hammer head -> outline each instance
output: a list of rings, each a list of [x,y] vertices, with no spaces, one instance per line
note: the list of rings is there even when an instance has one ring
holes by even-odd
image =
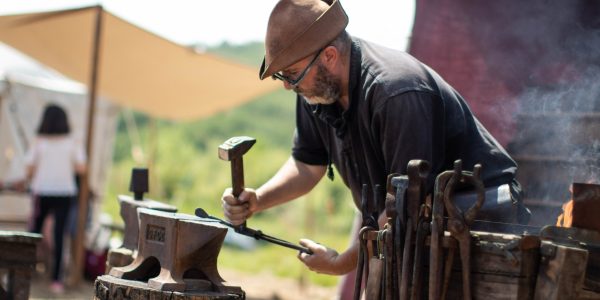
[[[250,137],[244,136],[240,136],[238,137],[233,137],[229,139],[219,146],[218,154],[220,159],[224,160],[229,161],[242,157],[255,143],[256,139]]]

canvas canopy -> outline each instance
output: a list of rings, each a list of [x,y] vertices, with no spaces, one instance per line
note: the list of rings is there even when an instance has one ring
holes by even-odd
[[[279,87],[275,81],[259,81],[258,69],[231,62],[208,53],[199,53],[190,48],[178,45],[144,30],[100,8],[102,15],[101,35],[99,45],[98,86],[99,95],[107,97],[119,104],[162,118],[181,120],[195,119],[234,107]],[[75,80],[90,86],[96,19],[98,6],[84,8],[47,12],[0,16],[0,40],[44,64]],[[197,30],[216,30],[200,28]]]

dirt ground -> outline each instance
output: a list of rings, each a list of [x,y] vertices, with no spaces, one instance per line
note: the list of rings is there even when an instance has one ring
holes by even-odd
[[[236,272],[235,270],[223,270],[220,275],[233,285],[240,286],[246,293],[248,300],[274,300],[278,299],[295,300],[313,299],[326,300],[331,300],[336,299],[336,287],[324,287],[306,284],[302,285],[296,280],[285,278],[279,278],[267,273],[262,273],[254,275]]]
[[[336,299],[336,287],[325,287],[310,285],[302,285],[296,280],[284,278],[279,278],[267,273],[254,274],[241,273],[234,270],[220,270],[221,276],[227,280],[230,284],[240,286],[246,293],[247,300],[297,300],[304,299],[327,300]],[[77,286],[71,287],[67,287],[64,294],[57,295],[52,293],[49,288],[49,281],[39,275],[34,275],[34,279],[31,286],[30,295],[30,299],[91,299],[93,295],[93,282],[89,281],[81,281]]]

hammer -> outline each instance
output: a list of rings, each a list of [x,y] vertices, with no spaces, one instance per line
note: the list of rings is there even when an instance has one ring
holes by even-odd
[[[257,139],[245,136],[239,136],[230,138],[218,147],[218,154],[220,159],[227,161],[231,161],[232,191],[234,197],[238,198],[244,189],[243,155],[253,146]],[[234,227],[236,233],[242,230],[246,227],[246,222]]]

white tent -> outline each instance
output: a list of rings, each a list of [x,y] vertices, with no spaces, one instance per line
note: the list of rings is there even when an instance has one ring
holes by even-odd
[[[5,73],[0,75],[0,181],[9,182],[21,179],[25,176],[24,155],[35,135],[45,105],[50,102],[63,106],[68,115],[73,135],[84,143],[84,138],[86,126],[88,100],[85,86],[72,81],[56,78],[52,79],[18,73]],[[101,198],[112,159],[113,144],[119,110],[118,106],[100,98],[97,104],[94,131],[95,136],[91,161],[92,166],[89,181],[92,191]],[[12,224],[13,229],[23,229],[29,216],[31,207],[28,195],[13,193],[0,193],[0,219],[6,224]]]

